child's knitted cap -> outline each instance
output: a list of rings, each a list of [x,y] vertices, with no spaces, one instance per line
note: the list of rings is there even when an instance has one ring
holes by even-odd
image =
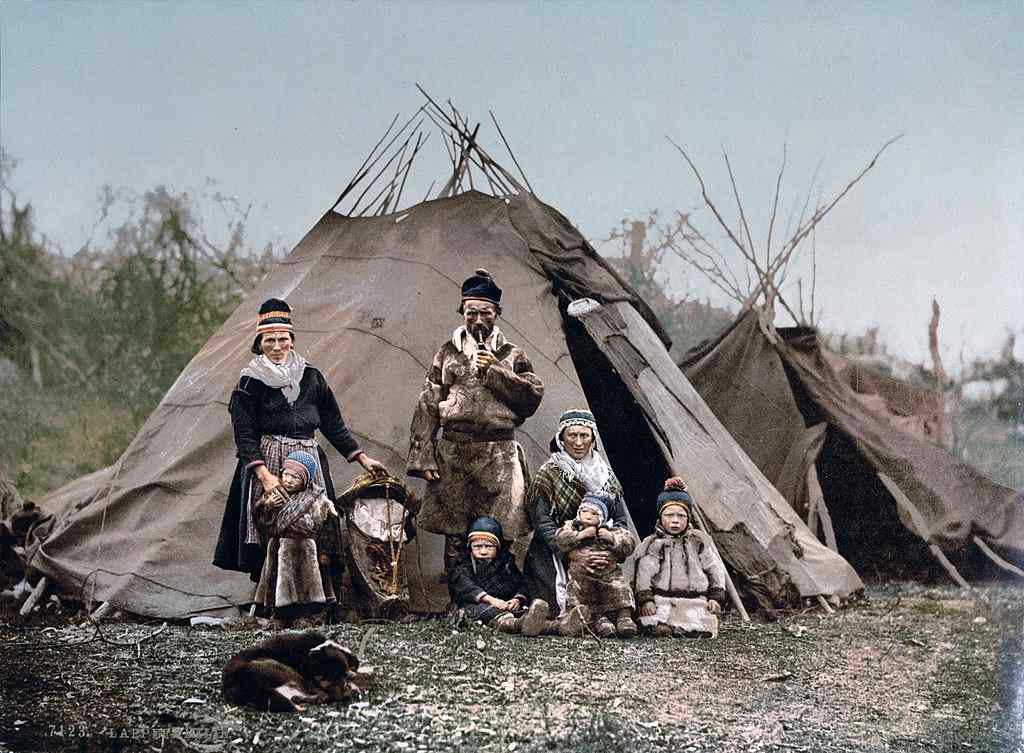
[[[317,460],[312,454],[304,451],[298,450],[290,453],[284,461],[282,470],[286,468],[295,471],[304,477],[305,483],[309,483],[311,479],[316,478],[317,468]]]

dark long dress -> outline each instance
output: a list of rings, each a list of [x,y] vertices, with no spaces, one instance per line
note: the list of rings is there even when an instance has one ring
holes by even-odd
[[[312,439],[317,429],[343,457],[351,461],[359,452],[359,446],[346,426],[333,393],[320,371],[307,364],[300,382],[300,390],[295,402],[289,405],[281,389],[269,387],[253,377],[242,377],[232,394],[229,406],[238,458],[238,463],[232,480],[212,564],[223,569],[247,572],[255,583],[259,578],[265,555],[265,546],[245,543],[245,502],[248,498],[254,475],[247,466],[258,460],[264,460],[260,448],[263,435],[278,435],[296,439]],[[335,491],[324,451],[317,447],[328,499],[335,500]],[[337,547],[337,561],[341,562],[339,541]]]

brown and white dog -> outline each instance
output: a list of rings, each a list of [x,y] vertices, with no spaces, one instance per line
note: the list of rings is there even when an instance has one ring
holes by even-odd
[[[267,711],[302,711],[305,704],[319,704],[347,701],[362,689],[359,681],[366,679],[358,674],[359,660],[350,650],[314,630],[300,633],[286,633],[273,636],[235,654],[224,666],[222,674],[222,693],[227,702]]]

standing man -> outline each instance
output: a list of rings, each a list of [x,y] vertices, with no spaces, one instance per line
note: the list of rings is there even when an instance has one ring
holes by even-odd
[[[543,386],[524,351],[507,341],[496,324],[502,292],[486,269],[479,269],[463,283],[459,310],[464,322],[439,349],[428,372],[412,420],[407,474],[427,480],[427,493],[417,520],[419,528],[446,536],[445,567],[448,572],[460,553],[468,526],[481,515],[497,518],[509,539],[521,538],[530,531],[524,503],[528,480],[524,453],[514,438],[514,429],[537,411],[543,395]]]

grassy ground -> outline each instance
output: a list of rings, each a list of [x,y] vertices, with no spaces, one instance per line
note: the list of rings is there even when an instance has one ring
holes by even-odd
[[[354,706],[318,706],[296,715],[274,715],[225,706],[219,695],[220,668],[231,653],[263,637],[259,631],[170,627],[136,646],[126,645],[152,634],[159,626],[110,624],[99,637],[93,627],[0,626],[0,749],[92,751],[410,751],[423,750],[538,751],[1020,751],[1024,704],[1024,586],[999,585],[964,593],[952,588],[896,584],[870,587],[867,599],[831,617],[808,611],[768,623],[741,624],[730,614],[717,640],[643,639],[627,641],[557,638],[524,639],[435,619],[407,625],[337,626],[330,631],[353,648],[364,644],[364,662],[376,668],[375,686]]]

